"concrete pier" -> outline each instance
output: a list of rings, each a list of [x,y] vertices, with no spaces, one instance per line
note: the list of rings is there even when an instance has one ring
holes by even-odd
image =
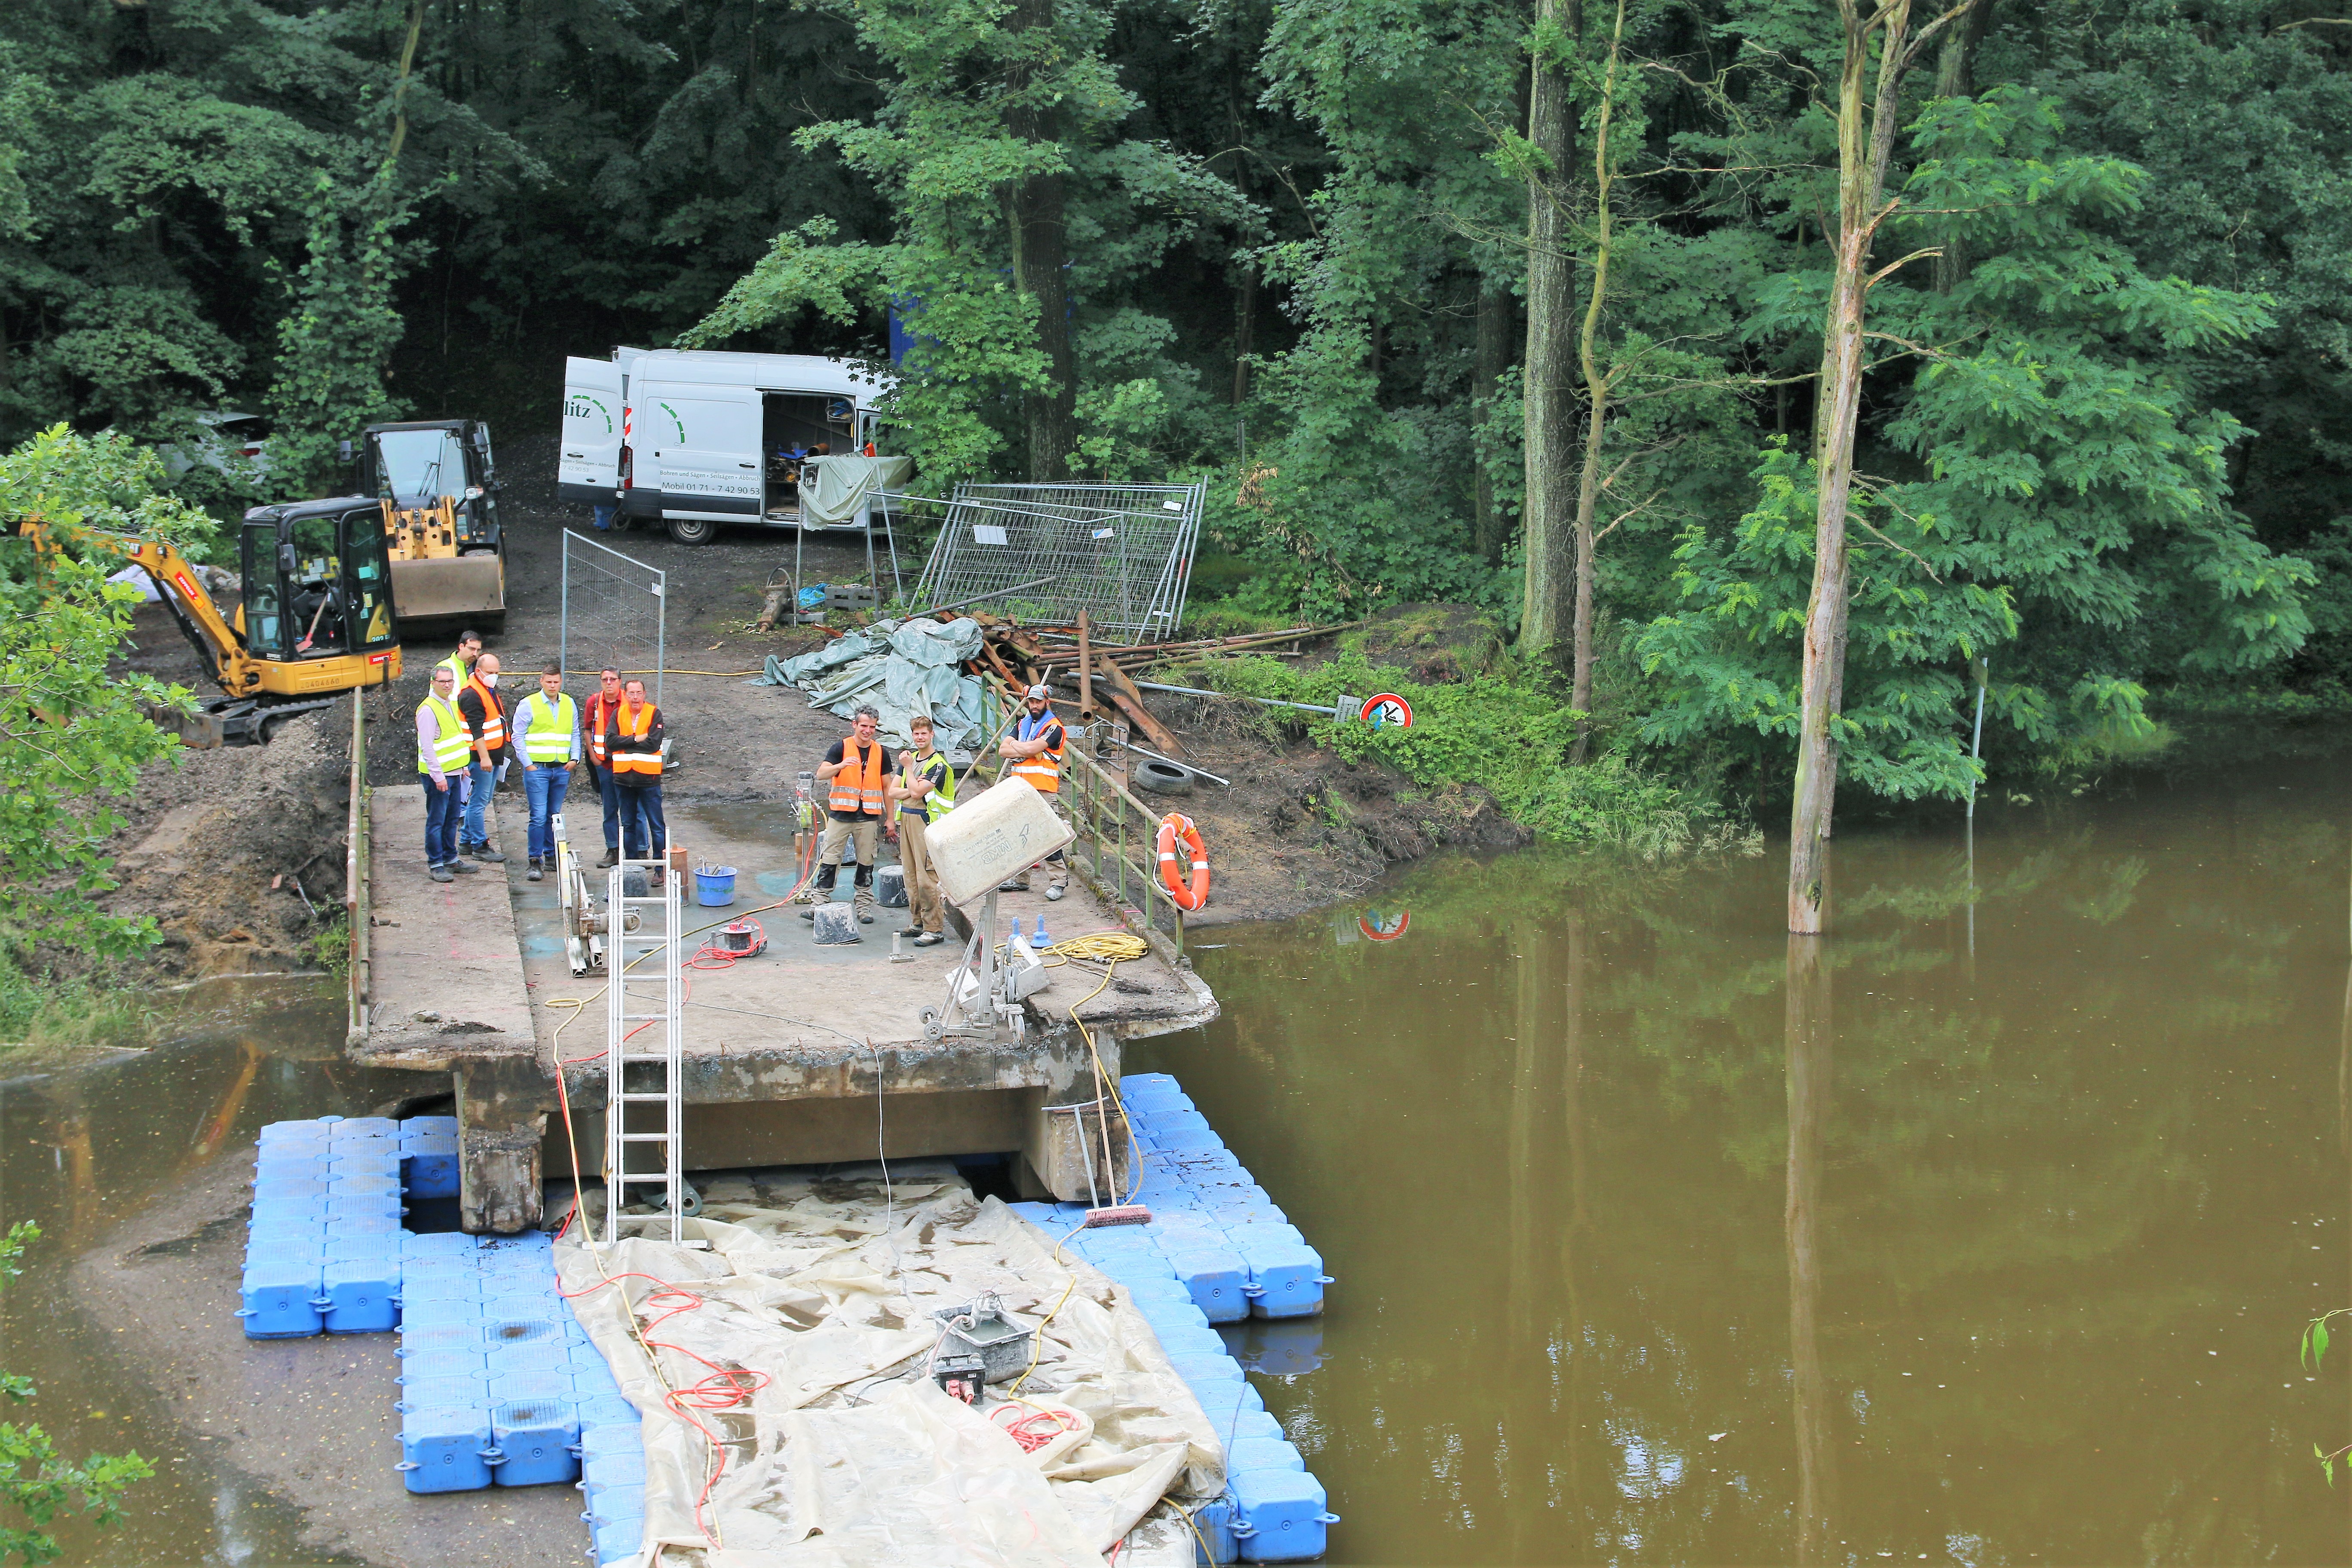
[[[1117,965],[1106,984],[1099,967],[1069,964],[1027,1003],[1022,1037],[974,1037],[927,1029],[926,1010],[942,1008],[963,944],[960,936],[892,963],[890,932],[905,922],[904,910],[880,910],[857,945],[817,947],[796,905],[751,913],[792,892],[795,867],[786,807],[675,805],[668,815],[671,839],[693,862],[737,868],[734,906],[700,910],[686,891],[689,951],[746,914],[764,927],[770,945],[759,958],[689,964],[685,1017],[685,1162],[688,1171],[895,1157],[1010,1153],[1022,1195],[1083,1201],[1115,1173],[1101,1171],[1104,1142],[1125,1161],[1125,1130],[1079,1119],[1047,1108],[1093,1101],[1096,1068],[1116,1083],[1121,1043],[1201,1026],[1217,1016],[1216,999],[1188,966],[1163,950]],[[460,1117],[463,1221],[468,1230],[510,1232],[539,1223],[542,1180],[556,1177],[600,1180],[605,1074],[604,975],[573,976],[566,954],[557,880],[527,881],[520,799],[499,797],[506,865],[444,885],[424,875],[420,792],[389,786],[371,795],[370,871],[374,949],[364,1037],[350,1053],[366,1065],[449,1076]],[[999,896],[1000,921],[1045,919],[1050,941],[1129,928],[1088,886],[1082,858],[1065,900],[1049,903],[1039,891]],[[576,814],[571,837],[592,858],[603,848],[593,805]]]

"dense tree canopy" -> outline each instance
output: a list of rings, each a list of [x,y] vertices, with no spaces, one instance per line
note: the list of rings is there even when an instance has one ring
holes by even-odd
[[[1435,597],[1536,616],[1521,669],[1539,686],[1565,626],[1564,527],[1590,537],[1589,733],[1612,752],[1780,777],[1793,741],[1794,637],[1811,576],[1814,389],[1838,202],[1833,87],[1843,42],[1835,0],[28,0],[0,14],[0,440],[64,422],[163,442],[208,407],[268,413],[284,446],[280,486],[320,478],[340,431],[395,407],[552,424],[556,360],[629,341],[882,355],[894,307],[915,331],[894,437],[937,484],[972,475],[1205,476],[1233,613],[1336,615]],[[2074,755],[2146,731],[2150,695],[2185,683],[2335,690],[2352,669],[2352,510],[2336,502],[2352,454],[2352,32],[2306,0],[1980,0],[1902,81],[1857,434],[1853,621],[1838,737],[1858,786],[1896,798],[1968,790],[1967,720],[1983,679],[1995,752]],[[1525,505],[1528,407],[1545,447],[1585,467],[1585,500],[1571,470]],[[1544,331],[1546,380],[1528,402],[1528,349]],[[234,500],[199,470],[191,499]],[[1566,120],[1530,124],[1557,90]]]

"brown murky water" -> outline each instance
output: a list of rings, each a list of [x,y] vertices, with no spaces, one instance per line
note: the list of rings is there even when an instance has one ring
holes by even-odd
[[[1173,1071],[1338,1275],[1317,1369],[1264,1387],[1341,1513],[1332,1560],[1370,1564],[2347,1562],[2352,1488],[2326,1486],[2312,1450],[2352,1441],[2345,1362],[2315,1374],[2296,1363],[2305,1320],[2348,1302],[2347,1057],[2352,1049],[2352,795],[2339,763],[2266,757],[2227,777],[2147,784],[2113,799],[1980,813],[1971,869],[1962,828],[1851,833],[1836,851],[1840,933],[1811,953],[1782,936],[1780,855],[1664,872],[1542,854],[1424,865],[1381,889],[1376,907],[1231,932],[1198,959],[1226,1010],[1205,1034],[1130,1051],[1129,1066]]]
[[[1960,827],[1850,832],[1837,849],[1840,934],[1811,952],[1780,935],[1779,856],[1666,870],[1539,853],[1423,865],[1343,912],[1213,932],[1198,960],[1226,1005],[1213,1029],[1129,1051],[1129,1068],[1173,1070],[1340,1277],[1323,1323],[1244,1337],[1267,1392],[1341,1513],[1332,1561],[1357,1564],[2328,1563],[2352,1562],[2352,1486],[2326,1487],[2311,1449],[2352,1441],[2347,1364],[2300,1368],[2295,1342],[2309,1315],[2352,1300],[2347,1062],[2352,1016],[2352,792],[2338,762],[2262,755],[2228,775],[2149,783],[2100,800],[1986,811],[1970,858]],[[136,1447],[159,1461],[122,1533],[75,1540],[70,1562],[273,1563],[293,1560],[299,1518],[182,1428],[155,1391],[136,1387],[71,1303],[63,1264],[213,1150],[246,1145],[264,1121],[366,1107],[415,1089],[412,1078],[358,1074],[332,1060],[341,1019],[331,1004],[78,1073],[0,1084],[0,1219],[38,1218],[49,1234],[0,1311],[0,1365],[36,1376],[39,1417],[72,1449]]]

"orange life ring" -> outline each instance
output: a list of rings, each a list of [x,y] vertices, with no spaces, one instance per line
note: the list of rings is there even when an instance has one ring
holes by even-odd
[[[1160,823],[1157,837],[1159,871],[1162,884],[1179,908],[1190,911],[1203,908],[1209,892],[1210,871],[1204,843],[1196,825],[1181,814],[1170,813]],[[1189,880],[1176,850],[1180,841],[1189,853]]]

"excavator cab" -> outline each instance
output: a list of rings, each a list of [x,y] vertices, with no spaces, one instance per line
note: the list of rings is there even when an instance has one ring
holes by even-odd
[[[289,695],[308,690],[339,690],[367,682],[351,679],[354,660],[379,666],[398,640],[381,508],[366,498],[350,497],[255,509],[246,516],[239,544],[244,598],[236,620],[245,653],[254,662],[284,665]]]

